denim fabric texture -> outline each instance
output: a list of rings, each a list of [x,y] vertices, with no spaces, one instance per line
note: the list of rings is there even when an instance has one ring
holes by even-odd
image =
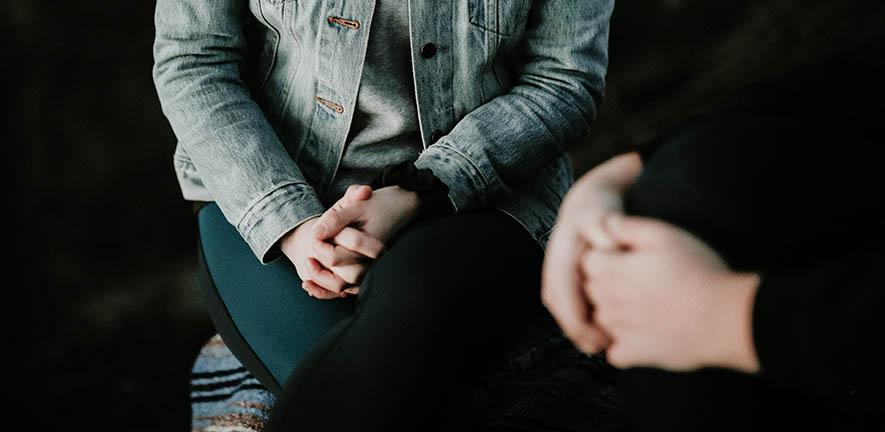
[[[376,1],[262,0],[157,0],[153,76],[164,113],[170,122],[178,140],[173,160],[183,195],[188,200],[217,202],[229,222],[233,224],[263,263],[280,255],[274,246],[279,238],[306,219],[321,214],[337,197],[331,195],[353,117]],[[604,92],[609,23],[614,0],[409,0],[408,7],[410,44],[422,151],[415,162],[418,167],[431,169],[450,189],[449,198],[458,212],[483,207],[499,208],[514,217],[544,246],[561,200],[574,178],[565,149],[586,137]]]

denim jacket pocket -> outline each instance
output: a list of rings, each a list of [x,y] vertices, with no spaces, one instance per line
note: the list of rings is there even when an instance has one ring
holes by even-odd
[[[296,0],[249,0],[253,19],[246,30],[248,45],[261,48],[249,50],[253,54],[249,57],[246,72],[244,77],[252,95],[275,129],[279,129],[293,84],[294,74],[301,59],[301,42],[292,31],[292,26],[282,24],[292,21],[288,16],[295,13]]]
[[[524,28],[530,6],[531,0],[468,0],[468,11],[471,24],[487,31],[503,36],[509,36],[519,32],[520,28]]]

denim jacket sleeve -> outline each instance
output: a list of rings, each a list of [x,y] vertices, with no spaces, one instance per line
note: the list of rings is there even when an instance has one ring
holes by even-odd
[[[269,122],[241,78],[240,70],[245,67],[245,39],[242,29],[248,13],[248,2],[241,0],[158,0],[156,5],[153,77],[164,113],[169,120],[180,144],[191,158],[206,187],[227,218],[237,229],[259,259],[265,264],[280,254],[274,246],[285,233],[311,217],[322,213],[324,209],[312,187],[307,183],[301,171],[283,146]]]
[[[562,155],[569,144],[578,141],[588,133],[604,90],[610,16],[614,0],[535,0],[532,6],[522,48],[523,64],[519,66],[513,88],[466,115],[449,133],[422,153],[415,164],[420,168],[429,168],[450,187],[449,197],[458,211],[485,206],[495,196],[509,191],[511,185]]]

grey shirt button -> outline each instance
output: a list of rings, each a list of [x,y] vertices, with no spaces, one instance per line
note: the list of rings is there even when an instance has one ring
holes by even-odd
[[[437,47],[435,44],[431,43],[427,43],[421,48],[420,53],[422,57],[427,59],[431,58],[435,55],[437,51]]]

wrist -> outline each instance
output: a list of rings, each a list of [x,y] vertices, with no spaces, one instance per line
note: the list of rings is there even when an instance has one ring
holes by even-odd
[[[752,333],[752,322],[753,306],[757,289],[759,284],[759,276],[754,273],[730,273],[726,277],[721,287],[717,286],[723,293],[718,314],[721,319],[721,323],[717,328],[722,345],[715,350],[713,365],[729,368],[748,373],[756,373],[760,368]]]
[[[421,200],[419,195],[417,192],[405,189],[397,185],[390,187],[395,191],[401,202],[403,210],[408,214],[410,219],[417,215],[421,206]]]
[[[414,210],[413,218],[422,219],[455,211],[448,196],[448,186],[434,175],[430,169],[418,169],[412,162],[404,162],[399,164],[389,165],[383,168],[371,182],[371,188],[376,189],[390,187],[396,187],[397,191],[409,192],[407,198],[409,211]]]
[[[293,243],[298,237],[308,233],[313,225],[320,216],[314,216],[301,222],[281,237],[280,242],[280,246],[285,253],[288,244]]]
[[[421,200],[419,195],[417,192],[401,188],[400,186],[395,186],[398,190],[403,196],[405,201],[410,208],[414,209],[418,209],[421,204]]]

